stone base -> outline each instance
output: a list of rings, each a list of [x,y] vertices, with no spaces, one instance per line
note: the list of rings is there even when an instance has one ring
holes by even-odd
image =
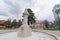
[[[32,35],[31,30],[31,28],[27,25],[22,25],[19,29],[18,33],[18,37],[28,37]]]

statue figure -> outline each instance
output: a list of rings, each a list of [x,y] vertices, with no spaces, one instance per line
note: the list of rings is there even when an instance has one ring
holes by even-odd
[[[20,37],[27,37],[32,35],[31,30],[30,26],[29,28],[27,21],[28,23],[28,18],[29,14],[27,10],[26,8],[23,14],[23,23],[21,27],[19,28],[18,35]]]

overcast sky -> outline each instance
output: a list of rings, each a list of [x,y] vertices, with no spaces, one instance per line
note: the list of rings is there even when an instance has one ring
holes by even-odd
[[[60,0],[0,0],[0,18],[1,20],[5,19],[5,20],[9,18],[14,19],[21,19],[22,18],[22,14],[25,8],[29,8],[32,9],[35,14],[35,15],[38,21],[39,20],[46,20],[44,19],[51,21],[55,20],[54,19],[53,13],[52,10],[55,5],[60,3]]]

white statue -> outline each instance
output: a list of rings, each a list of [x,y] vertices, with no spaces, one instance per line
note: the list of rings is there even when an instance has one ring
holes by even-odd
[[[31,30],[30,26],[29,28],[27,21],[28,23],[28,18],[29,14],[26,8],[23,14],[23,25],[19,28],[18,35],[20,37],[27,37],[32,35]]]

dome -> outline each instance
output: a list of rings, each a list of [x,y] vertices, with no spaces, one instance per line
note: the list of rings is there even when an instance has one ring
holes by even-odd
[[[55,10],[60,9],[60,4],[58,4],[54,6],[53,10]]]

